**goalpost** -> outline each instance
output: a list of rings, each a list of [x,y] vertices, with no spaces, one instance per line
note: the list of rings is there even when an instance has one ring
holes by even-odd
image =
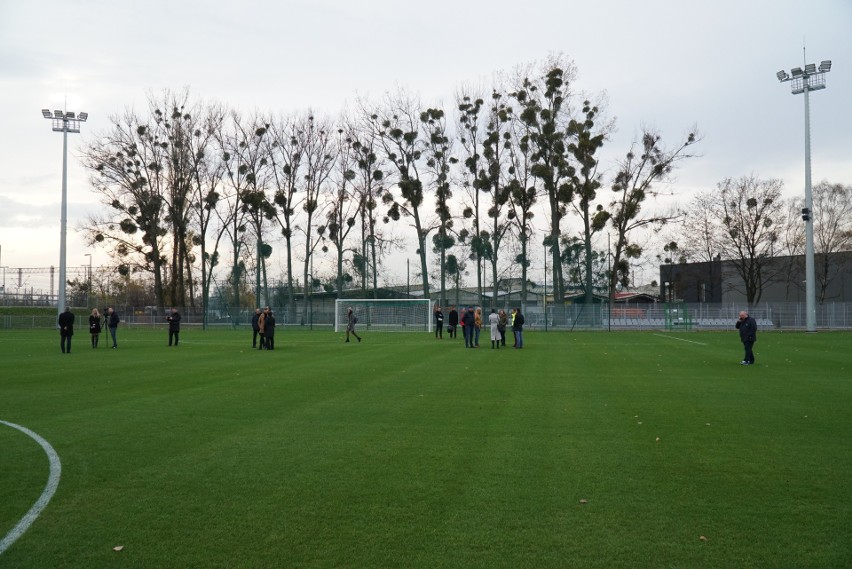
[[[373,331],[404,332],[433,332],[433,315],[434,301],[427,299],[336,299],[335,304],[335,332],[345,331],[348,323],[348,308],[351,307],[357,319],[357,328]]]

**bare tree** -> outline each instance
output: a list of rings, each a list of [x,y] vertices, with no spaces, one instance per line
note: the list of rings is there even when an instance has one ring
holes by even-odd
[[[419,167],[424,146],[420,130],[420,105],[419,100],[401,91],[394,97],[388,96],[378,116],[378,138],[388,161],[393,165],[397,176],[396,185],[399,191],[399,199],[390,190],[383,195],[383,202],[389,207],[386,219],[397,221],[403,216],[412,218],[418,242],[418,251],[424,298],[430,298],[427,257],[426,252],[426,240],[432,228],[425,223],[422,211],[425,193],[423,182],[420,177]]]
[[[439,274],[441,290],[440,304],[446,304],[446,280],[447,276],[446,263],[447,252],[456,242],[452,235],[453,223],[450,202],[452,196],[450,180],[450,167],[458,161],[451,155],[452,149],[452,141],[446,133],[446,122],[443,110],[431,108],[421,113],[421,121],[426,141],[426,168],[431,174],[432,184],[435,190],[435,212],[437,216],[437,230],[433,238],[434,250],[439,254]]]
[[[119,272],[125,276],[137,271],[150,272],[154,280],[154,294],[158,308],[164,308],[163,268],[165,244],[163,238],[168,233],[164,207],[168,191],[169,145],[164,132],[157,124],[143,120],[132,111],[128,109],[124,115],[111,117],[112,129],[108,134],[95,140],[84,149],[82,159],[84,166],[93,173],[90,179],[93,188],[107,208],[104,212],[91,218],[84,229],[90,242],[108,245],[119,263]]]
[[[659,194],[655,186],[670,179],[673,170],[680,161],[695,156],[688,151],[699,139],[695,131],[689,133],[675,148],[670,150],[663,147],[660,135],[645,128],[641,138],[641,148],[637,151],[635,142],[620,164],[611,189],[614,195],[609,212],[616,239],[613,255],[613,266],[610,278],[610,290],[615,290],[618,282],[627,288],[630,284],[630,259],[637,258],[642,254],[641,246],[631,239],[631,233],[640,228],[647,227],[658,227],[675,218],[674,214],[657,214],[643,212],[643,205],[648,197],[655,197]]]
[[[296,224],[299,185],[304,151],[297,138],[299,123],[295,117],[285,117],[279,120],[270,121],[268,136],[264,137],[266,151],[270,161],[270,182],[274,188],[274,202],[277,208],[275,218],[279,224],[281,233],[285,241],[288,306],[288,321],[294,322],[296,318],[296,309],[294,289],[293,268],[294,247],[293,240]]]
[[[344,286],[344,255],[347,249],[346,244],[350,234],[357,222],[362,204],[355,189],[357,151],[353,147],[354,141],[348,134],[352,129],[352,125],[344,121],[345,126],[338,129],[336,153],[337,153],[336,168],[331,180],[332,188],[326,212],[327,230],[328,238],[336,250],[336,276],[335,289],[339,299],[342,294]]]
[[[356,190],[358,194],[361,236],[361,249],[353,255],[353,264],[361,278],[361,289],[366,291],[368,277],[372,279],[371,285],[373,297],[377,296],[378,255],[382,249],[382,235],[378,228],[378,209],[380,200],[386,189],[384,162],[379,151],[378,128],[376,124],[379,116],[367,108],[366,102],[360,101],[356,119],[350,123],[349,137],[352,141],[352,148],[354,152],[357,169]]]
[[[308,283],[312,256],[326,229],[323,225],[314,227],[314,216],[322,216],[321,194],[326,188],[337,158],[337,151],[331,125],[326,119],[319,119],[309,114],[299,122],[295,135],[302,157],[301,183],[304,194],[301,206],[305,215],[304,224],[300,227],[305,237],[305,254],[303,268],[304,283]],[[314,240],[314,232],[316,232],[318,239]]]
[[[560,251],[561,223],[566,214],[567,205],[573,200],[573,189],[569,180],[574,174],[567,147],[567,128],[569,117],[570,84],[576,75],[576,70],[572,63],[557,60],[548,64],[542,77],[524,78],[521,87],[510,95],[520,104],[519,119],[528,127],[525,142],[531,149],[530,157],[533,163],[531,172],[540,182],[548,200],[550,218],[547,242],[552,258],[554,296],[559,302],[564,296],[565,290]]]
[[[779,179],[762,180],[752,175],[735,179],[727,178],[718,184],[718,192],[706,195],[709,199],[702,203],[721,224],[717,238],[718,246],[723,257],[730,260],[744,283],[747,302],[753,304],[759,302],[764,285],[774,276],[767,273],[772,259],[779,250],[779,231],[783,229],[784,205],[781,195],[783,184]]]

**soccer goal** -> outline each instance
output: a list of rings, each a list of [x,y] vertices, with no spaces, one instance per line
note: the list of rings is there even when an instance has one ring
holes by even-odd
[[[406,331],[419,332],[433,332],[433,313],[434,302],[427,299],[336,299],[335,304],[335,332],[345,331],[348,323],[348,308],[351,307],[357,319],[356,329],[377,331],[402,332]]]

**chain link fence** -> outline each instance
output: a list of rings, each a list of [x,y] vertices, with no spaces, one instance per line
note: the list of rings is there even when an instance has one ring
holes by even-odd
[[[733,328],[740,310],[744,309],[742,305],[701,303],[689,304],[637,303],[633,304],[578,304],[538,306],[530,305],[523,308],[527,330],[544,331],[585,330],[592,331],[627,330],[724,330]],[[294,308],[272,306],[277,326],[324,330],[333,330],[335,309],[334,298],[318,298],[307,302],[297,302]],[[805,303],[765,303],[752,307],[749,311],[762,330],[804,330],[806,326]],[[852,303],[824,303],[817,305],[816,321],[818,329],[833,330],[852,330]],[[117,306],[116,310],[121,319],[122,326],[145,327],[166,327],[169,310],[162,311],[152,307],[129,307]],[[50,308],[41,308],[38,314],[0,314],[0,329],[41,328],[56,328],[57,314]],[[208,313],[207,325],[212,329],[250,327],[254,310],[226,311],[212,308]],[[201,327],[203,323],[203,311],[199,308],[181,308],[182,326]],[[86,308],[73,309],[79,329],[86,330],[90,313]]]

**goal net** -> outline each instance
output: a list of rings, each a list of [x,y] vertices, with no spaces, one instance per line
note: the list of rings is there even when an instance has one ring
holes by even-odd
[[[345,331],[348,323],[348,308],[351,307],[357,319],[356,329],[376,331],[401,332],[407,331],[418,332],[433,332],[433,301],[426,299],[336,299],[335,304],[335,332]]]

